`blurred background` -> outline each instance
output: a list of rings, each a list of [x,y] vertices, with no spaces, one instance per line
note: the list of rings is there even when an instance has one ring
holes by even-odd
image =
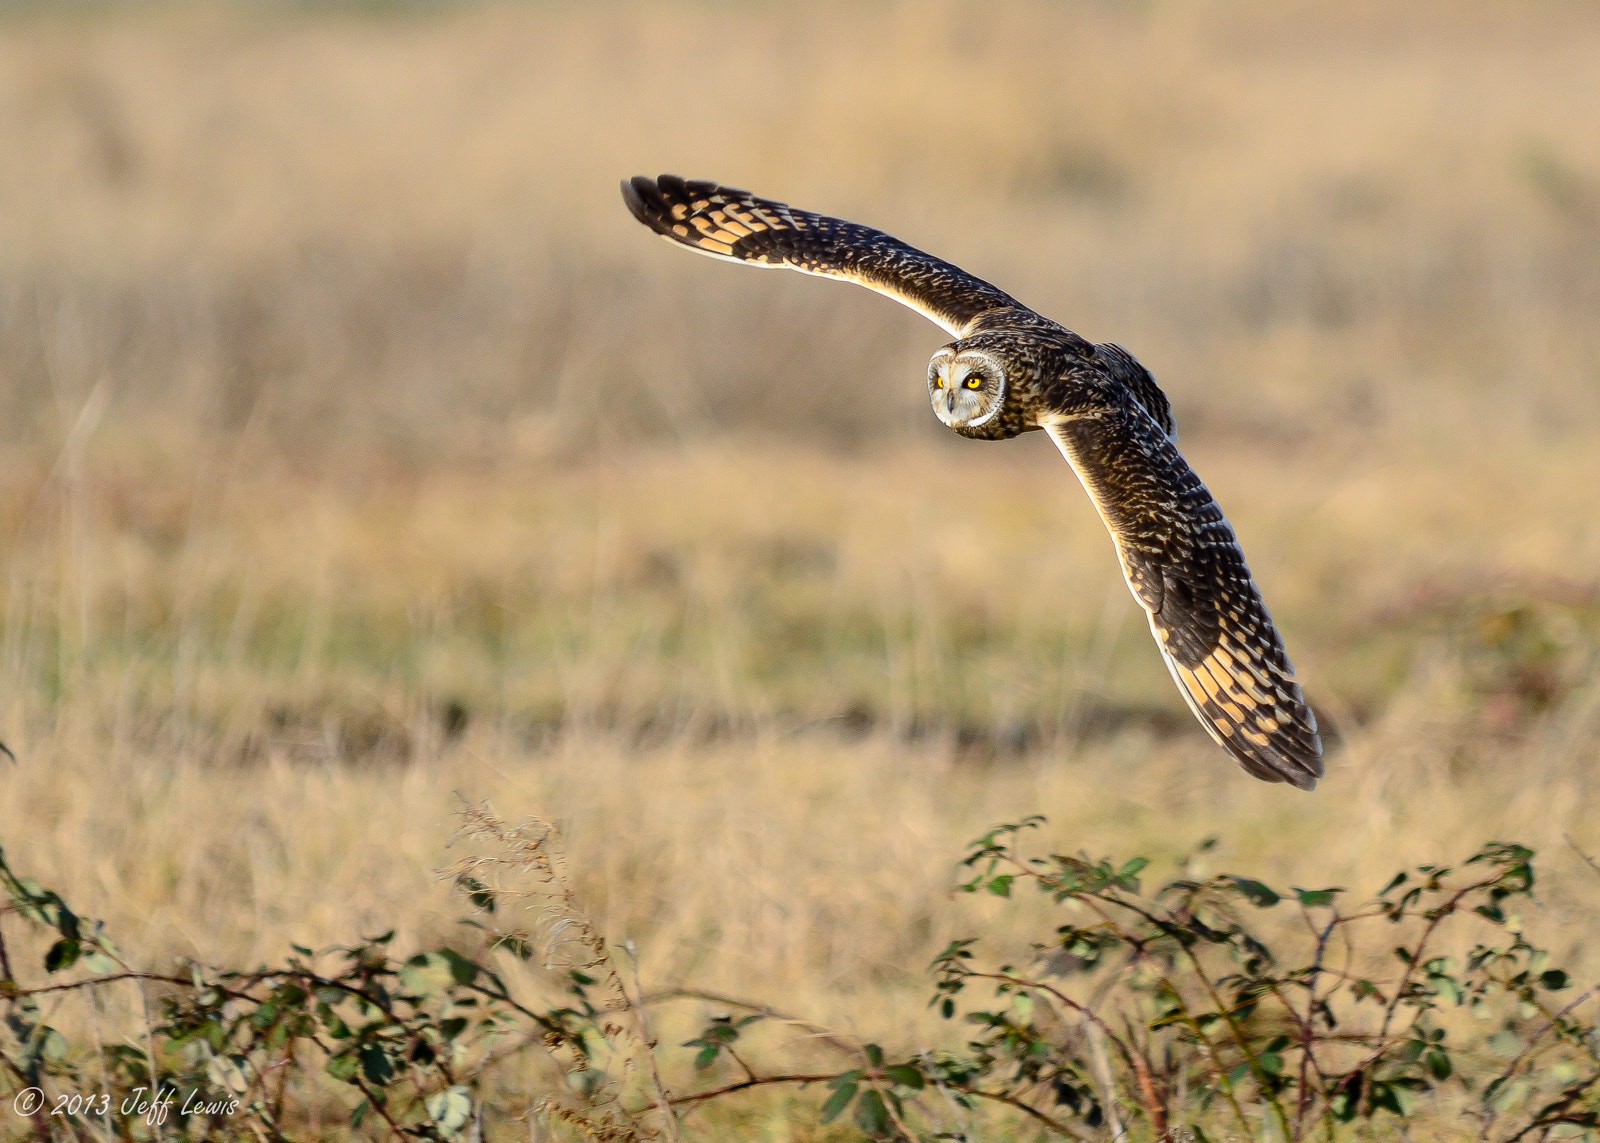
[[[1365,888],[1407,860],[1463,856],[1489,837],[1535,844],[1575,895],[1592,877],[1572,848],[1600,848],[1594,773],[1600,726],[1600,9],[1581,3],[1018,2],[972,3],[6,4],[0,19],[0,733],[20,762],[0,765],[0,840],[12,862],[109,923],[131,955],[242,962],[398,925],[405,942],[454,931],[440,868],[456,795],[561,822],[586,901],[610,934],[636,940],[648,980],[752,992],[825,1021],[876,1010],[920,1026],[926,960],[986,908],[947,897],[961,843],[993,821],[1044,812],[1051,848],[1168,859],[1215,834],[1217,861],[1270,878]],[[1047,440],[971,443],[942,431],[925,404],[924,365],[945,334],[891,301],[829,282],[693,259],[646,234],[622,209],[618,180],[663,171],[713,179],[870,224],[959,263],[1090,338],[1128,345],[1171,395],[1185,452],[1230,515],[1328,736],[1328,779],[1312,796],[1254,782],[1208,740],[1180,704],[1089,501]]]

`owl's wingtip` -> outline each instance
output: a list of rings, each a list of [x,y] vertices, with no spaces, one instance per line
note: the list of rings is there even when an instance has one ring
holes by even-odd
[[[1323,745],[1315,723],[1315,716],[1309,706],[1300,705],[1294,722],[1267,741],[1252,741],[1237,734],[1215,733],[1221,727],[1213,721],[1205,724],[1213,737],[1250,776],[1269,783],[1283,783],[1307,792],[1313,791],[1324,776]]]
[[[1289,785],[1306,792],[1314,792],[1322,775],[1322,768],[1319,758],[1314,772],[1310,770],[1296,770],[1285,773],[1284,778]]]
[[[675,204],[685,204],[696,194],[708,194],[719,190],[714,184],[685,180],[677,176],[665,173],[653,178],[639,174],[623,181],[620,188],[625,205],[638,221],[664,237],[673,237],[670,231]]]
[[[1291,754],[1280,754],[1277,772],[1281,779],[1298,789],[1309,792],[1313,791],[1325,773],[1322,741],[1313,728],[1309,749]]]
[[[620,188],[622,197],[631,214],[639,221],[647,225],[651,225],[650,199],[659,197],[659,192],[655,181],[645,176],[637,175],[621,181]]]
[[[1323,768],[1320,754],[1300,756],[1287,756],[1280,753],[1266,760],[1258,755],[1237,749],[1231,743],[1223,742],[1224,746],[1249,776],[1265,782],[1285,784],[1306,792],[1313,792],[1323,775]]]

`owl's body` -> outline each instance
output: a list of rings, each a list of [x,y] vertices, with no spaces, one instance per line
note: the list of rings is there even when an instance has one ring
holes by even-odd
[[[1316,723],[1230,527],[1211,495],[1178,452],[1170,405],[1148,371],[1119,345],[1095,345],[988,284],[881,232],[713,184],[664,176],[622,183],[625,202],[640,221],[668,239],[707,255],[854,281],[913,307],[957,336],[930,361],[928,387],[935,414],[953,431],[975,439],[1004,440],[1038,428],[1047,431],[1079,477],[1112,535],[1129,589],[1148,615],[1150,626],[1180,693],[1212,737],[1255,777],[1311,789],[1323,771]]]

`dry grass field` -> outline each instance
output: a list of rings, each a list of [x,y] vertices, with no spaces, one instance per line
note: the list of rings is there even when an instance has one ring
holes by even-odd
[[[636,942],[644,980],[748,994],[863,1034],[935,1035],[922,968],[950,937],[999,923],[994,904],[949,896],[961,844],[993,822],[1043,812],[1052,848],[1171,860],[1212,835],[1218,864],[1286,883],[1370,886],[1407,861],[1458,858],[1492,837],[1538,847],[1556,904],[1530,924],[1594,969],[1596,880],[1574,850],[1600,851],[1600,116],[1600,13],[1587,4],[971,3],[769,4],[11,7],[0,15],[0,740],[0,844],[11,862],[107,923],[132,958],[244,964],[394,926],[406,947],[451,936],[458,909],[437,878],[458,797],[560,822],[583,900],[607,935]],[[949,438],[927,414],[921,376],[941,332],[884,299],[800,276],[757,274],[672,252],[626,216],[616,181],[661,170],[713,178],[873,224],[962,264],[1088,336],[1129,345],[1171,394],[1185,451],[1231,517],[1329,736],[1328,778],[1312,796],[1251,781],[1205,738],[1178,701],[1088,500],[1046,440],[987,445]],[[762,1139],[810,1138],[810,1112],[762,1122]]]

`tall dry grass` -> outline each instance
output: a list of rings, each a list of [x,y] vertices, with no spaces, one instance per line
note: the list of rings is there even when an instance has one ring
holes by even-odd
[[[643,433],[675,440],[742,424],[870,442],[925,429],[918,391],[903,379],[936,342],[917,317],[834,288],[665,258],[615,205],[617,178],[658,168],[716,177],[881,225],[954,258],[1095,337],[1126,339],[1171,387],[1187,429],[1301,437],[1347,421],[1385,425],[1417,404],[1461,403],[1540,433],[1594,423],[1591,318],[1600,294],[1592,250],[1600,207],[1600,141],[1582,108],[1595,104],[1595,22],[1581,5],[1413,5],[1401,16],[1374,5],[1117,6],[1082,4],[824,6],[797,20],[777,7],[487,5],[392,19],[343,8],[299,16],[176,7],[53,18],[47,8],[11,14],[0,36],[0,115],[9,157],[0,178],[0,341],[12,438],[64,431],[58,419],[105,376],[115,412],[221,430],[264,421],[285,437],[577,453]],[[819,359],[815,330],[838,349]]]
[[[10,11],[0,23],[0,734],[22,761],[0,765],[0,839],[12,861],[111,924],[126,949],[239,963],[398,924],[403,942],[447,934],[454,912],[435,880],[455,793],[562,820],[582,892],[611,936],[636,940],[647,979],[752,993],[824,1020],[867,1019],[923,1034],[921,967],[948,937],[993,922],[983,905],[946,894],[960,842],[994,820],[1045,811],[1055,846],[1169,858],[1213,833],[1229,866],[1288,881],[1365,885],[1407,860],[1458,856],[1492,835],[1544,847],[1571,911],[1538,919],[1585,944],[1586,869],[1565,843],[1600,849],[1591,770],[1600,741],[1597,313],[1600,206],[1599,20],[1582,5],[1135,6],[1084,4],[822,6],[496,6],[393,12],[164,8]],[[989,448],[944,439],[922,409],[921,368],[940,334],[887,302],[825,283],[714,266],[652,243],[619,208],[616,179],[661,169],[712,176],[881,225],[966,265],[1092,337],[1128,343],[1172,393],[1186,450],[1230,513],[1333,741],[1328,782],[1311,798],[1251,782],[1188,722],[1123,586],[1101,526],[1059,459],[1035,439]]]

